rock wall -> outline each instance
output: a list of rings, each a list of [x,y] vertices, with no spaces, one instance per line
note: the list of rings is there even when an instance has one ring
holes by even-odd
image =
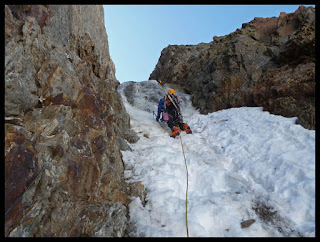
[[[6,5],[5,10],[5,211],[8,211],[21,194],[27,189],[22,198],[5,217],[5,236],[15,237],[20,236],[40,237],[125,236],[128,225],[127,221],[129,196],[137,196],[142,188],[137,189],[137,184],[126,184],[123,175],[124,168],[120,148],[128,149],[127,142],[136,142],[138,137],[130,128],[130,119],[116,90],[119,84],[115,77],[115,68],[109,54],[108,40],[104,24],[103,6],[94,5]]]
[[[286,14],[282,12],[279,17],[265,18],[256,18],[250,22],[243,24],[241,28],[228,35],[219,37],[214,36],[212,42],[195,45],[170,45],[164,49],[154,70],[150,75],[149,80],[155,79],[181,86],[187,93],[192,95],[192,101],[194,106],[200,109],[201,114],[233,107],[248,106],[261,106],[271,113],[288,117],[298,117],[297,123],[309,129],[315,129],[315,8],[301,6],[293,13]]]

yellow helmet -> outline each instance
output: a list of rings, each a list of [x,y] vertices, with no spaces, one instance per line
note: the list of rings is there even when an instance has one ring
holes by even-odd
[[[173,94],[171,93],[175,94],[175,90],[173,89],[169,89],[168,92],[169,94]]]

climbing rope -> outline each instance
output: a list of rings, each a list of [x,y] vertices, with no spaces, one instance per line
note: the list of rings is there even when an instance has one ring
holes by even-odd
[[[188,199],[187,201],[188,195],[187,197],[188,193],[188,171],[187,164],[186,160],[183,146],[182,141],[181,135],[179,135],[182,149],[185,163],[187,175],[187,179],[186,194],[186,225],[187,237],[189,237],[188,226],[187,211],[187,207]]]
[[[44,168],[44,165],[38,174],[32,182],[27,188],[16,200],[13,204],[7,211],[5,214],[6,217],[7,215],[11,210],[17,203],[22,197],[26,191],[30,188],[37,178],[42,172]]]

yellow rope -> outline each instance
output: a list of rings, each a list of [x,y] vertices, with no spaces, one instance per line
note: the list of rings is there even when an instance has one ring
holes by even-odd
[[[187,237],[189,237],[188,226],[187,211],[187,202],[188,186],[188,170],[185,156],[184,149],[182,143],[181,135],[179,135],[181,143],[183,154],[186,168],[187,174],[187,180],[186,195],[186,225]]]

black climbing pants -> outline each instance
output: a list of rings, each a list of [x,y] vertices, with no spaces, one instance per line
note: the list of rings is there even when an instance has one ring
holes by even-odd
[[[172,129],[174,126],[178,126],[181,130],[185,130],[183,128],[183,124],[184,124],[182,120],[180,119],[176,110],[168,110],[169,118],[169,120],[167,122],[168,127],[172,130]]]

